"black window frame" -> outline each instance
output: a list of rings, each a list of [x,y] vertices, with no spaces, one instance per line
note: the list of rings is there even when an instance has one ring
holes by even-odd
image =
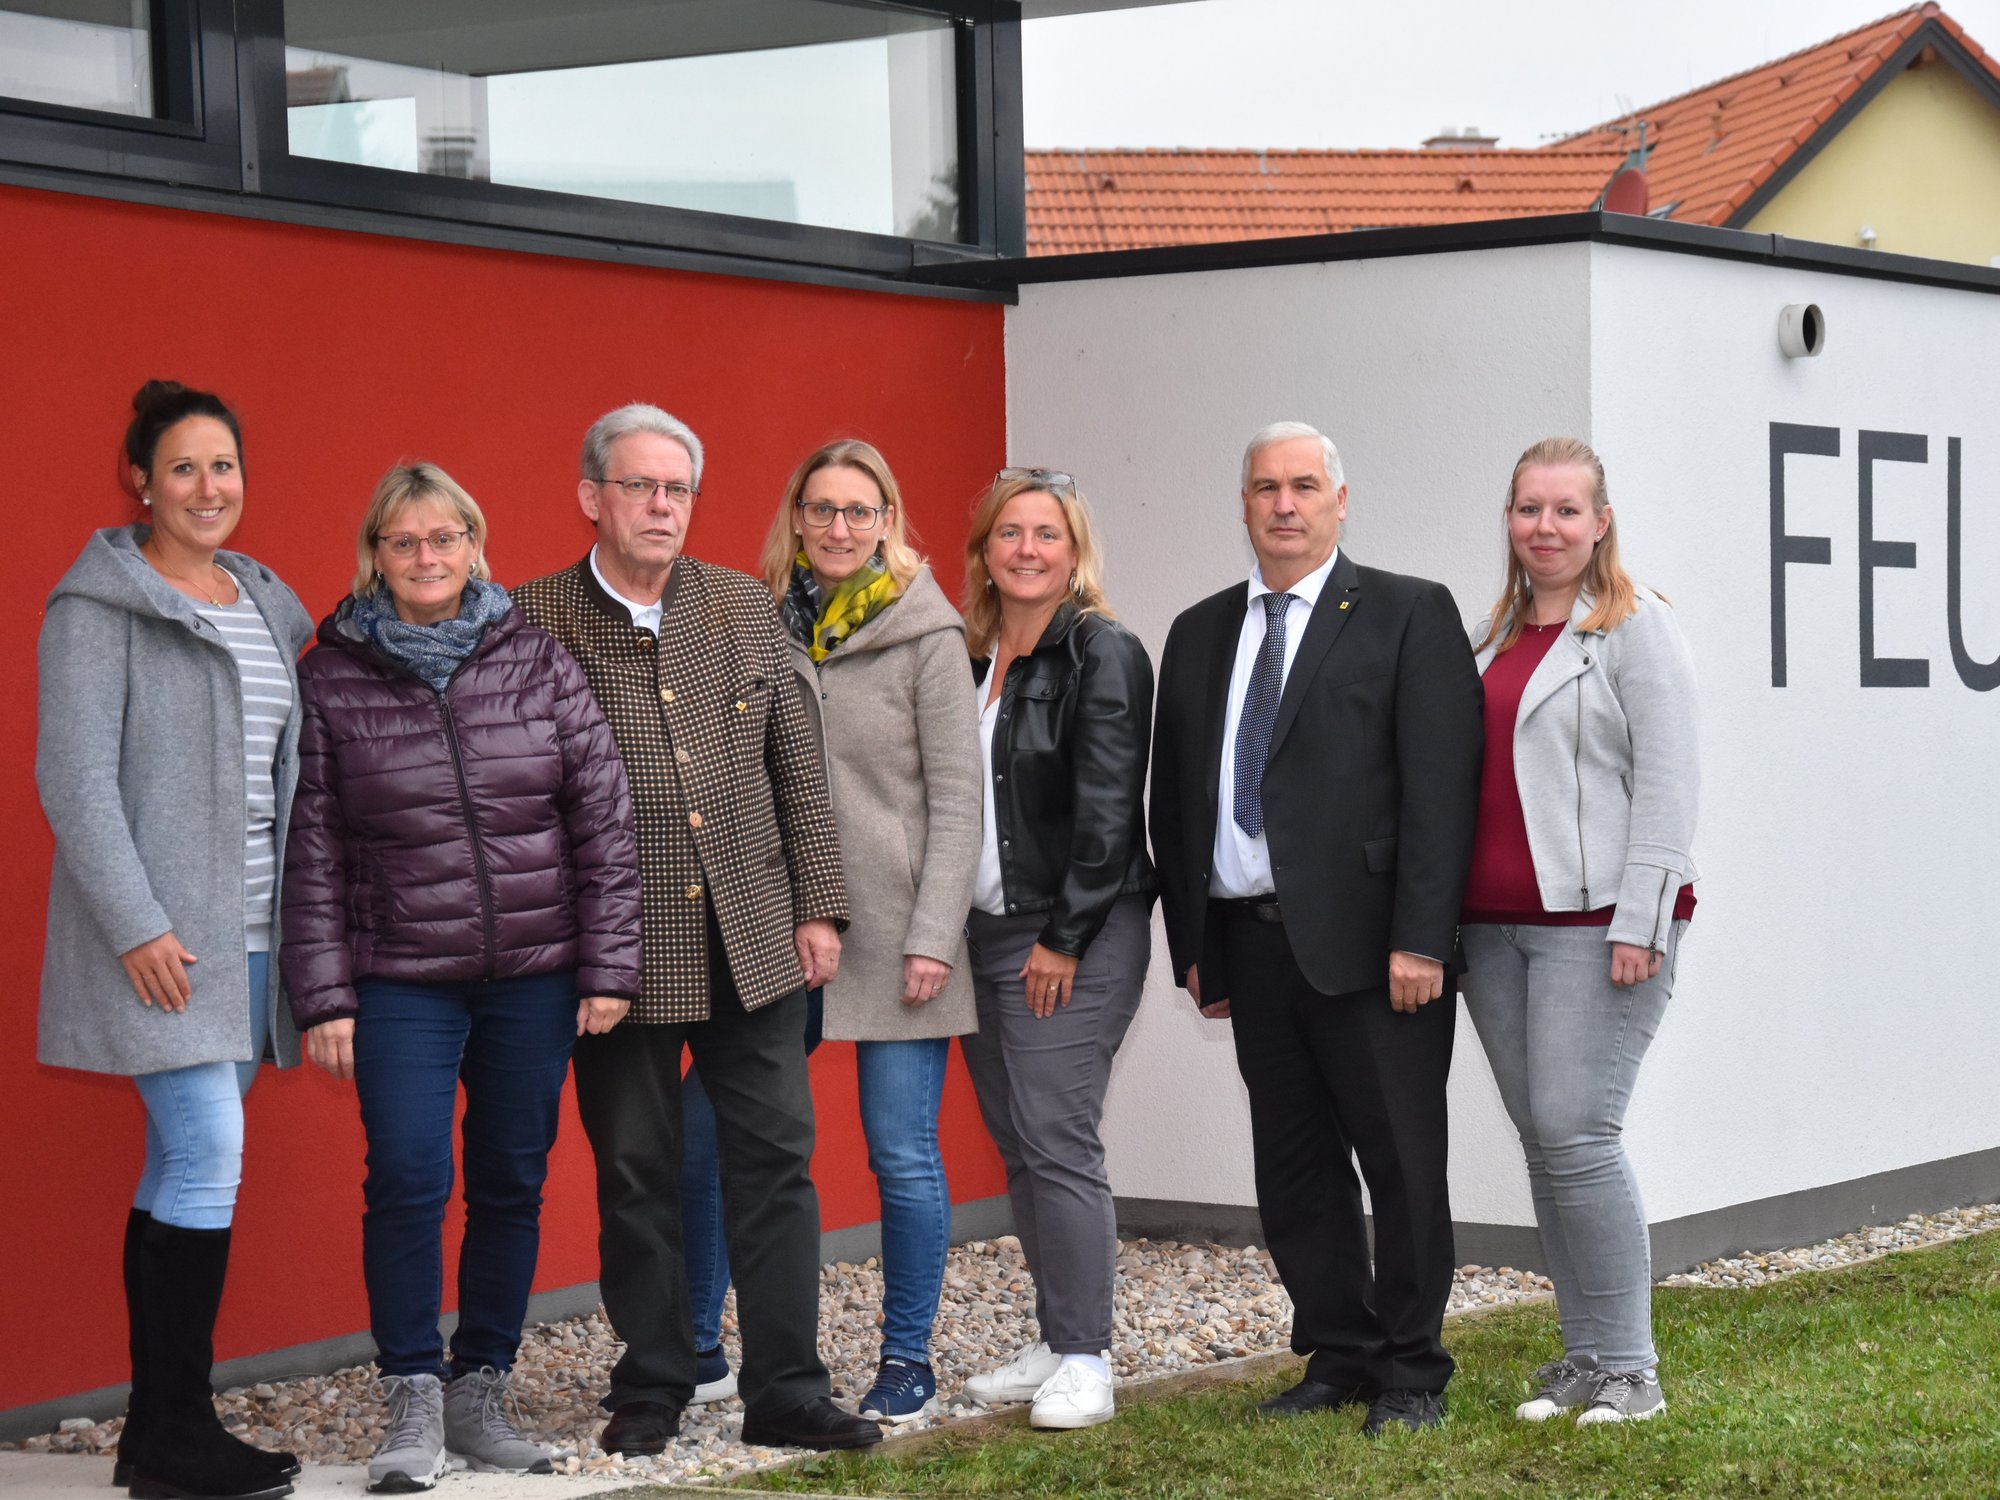
[[[228,0],[150,0],[149,25],[157,113],[151,118],[0,96],[0,159],[28,166],[107,177],[161,181],[222,190],[241,189],[238,88],[231,4]]]
[[[460,241],[481,234],[602,257],[608,247],[628,247],[638,256],[691,257],[740,272],[763,262],[788,280],[823,269],[830,279],[907,279],[918,267],[1023,254],[1025,247],[1019,0],[892,0],[904,8],[939,15],[954,24],[961,241],[938,241],[661,206],[292,156],[288,149],[284,0],[151,0],[159,118],[145,118],[0,98],[0,178],[49,185],[50,174],[98,179],[103,192],[141,184],[155,200],[161,187],[196,190],[194,206],[323,221],[329,213],[415,235]]]

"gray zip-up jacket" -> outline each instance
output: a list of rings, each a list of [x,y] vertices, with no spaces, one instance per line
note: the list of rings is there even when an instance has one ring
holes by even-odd
[[[1515,723],[1514,756],[1516,781],[1543,906],[1553,913],[1616,906],[1605,941],[1662,949],[1680,886],[1699,878],[1691,853],[1699,782],[1693,660],[1670,607],[1649,589],[1637,586],[1638,611],[1609,632],[1581,629],[1594,601],[1581,594],[1572,609],[1571,629],[1561,634],[1528,680]],[[1482,675],[1496,654],[1491,644],[1476,657]],[[1472,639],[1483,639],[1489,623],[1482,620]]]
[[[246,800],[242,699],[236,662],[216,629],[152,569],[136,548],[151,528],[137,525],[97,531],[50,596],[40,638],[36,784],[55,842],[41,983],[38,1058],[46,1064],[112,1074],[145,1074],[201,1063],[253,1061],[243,921]],[[294,658],[310,635],[312,622],[291,590],[266,567],[237,552],[216,555],[262,615],[293,678],[294,707],[273,766],[280,872],[297,769],[298,699]],[[118,956],[170,930],[199,961],[188,971],[193,993],[184,1014],[147,1007],[138,1000]],[[271,1055],[282,1067],[297,1063],[300,1045],[288,1009],[279,1003],[279,966],[274,952],[260,1006],[269,1014]]]

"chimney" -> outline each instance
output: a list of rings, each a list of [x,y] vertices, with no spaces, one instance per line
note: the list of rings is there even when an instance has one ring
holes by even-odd
[[[1475,126],[1466,126],[1462,133],[1454,127],[1447,126],[1442,128],[1438,134],[1422,142],[1423,149],[1430,151],[1447,150],[1488,150],[1496,147],[1498,137],[1485,135]]]

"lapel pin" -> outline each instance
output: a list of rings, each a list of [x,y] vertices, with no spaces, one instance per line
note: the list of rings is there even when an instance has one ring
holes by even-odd
[[[1350,608],[1350,601],[1342,600],[1339,605],[1339,609],[1344,611]]]

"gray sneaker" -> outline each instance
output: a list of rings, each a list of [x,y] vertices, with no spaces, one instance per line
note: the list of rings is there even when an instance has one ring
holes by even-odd
[[[1587,1404],[1595,1394],[1601,1374],[1593,1360],[1586,1365],[1565,1357],[1541,1366],[1535,1373],[1536,1391],[1530,1399],[1516,1407],[1515,1414],[1518,1419],[1531,1422],[1543,1422],[1558,1414]]]
[[[1659,1382],[1643,1371],[1604,1372],[1589,1404],[1577,1419],[1578,1426],[1646,1420],[1665,1410],[1666,1404]]]
[[[445,1446],[476,1471],[545,1474],[553,1473],[552,1454],[523,1437],[516,1424],[511,1373],[485,1367],[452,1380],[443,1391],[443,1426]]]
[[[405,1494],[430,1490],[447,1465],[443,1385],[436,1375],[385,1376],[381,1383],[388,1407],[385,1439],[368,1466],[368,1490],[378,1494]]]

